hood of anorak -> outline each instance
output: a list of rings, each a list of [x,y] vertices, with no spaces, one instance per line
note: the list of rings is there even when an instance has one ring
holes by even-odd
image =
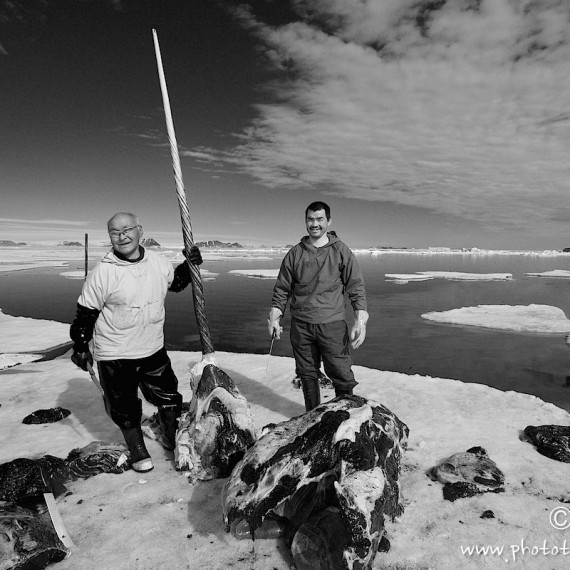
[[[327,233],[329,239],[328,243],[318,248],[319,249],[324,249],[331,246],[341,240],[337,236]],[[312,250],[316,249],[312,244],[311,246],[308,235],[301,238],[300,242],[303,248],[308,250]]]
[[[133,262],[119,258],[115,253],[114,249],[110,249],[103,257],[101,260],[102,263],[109,263],[118,266],[131,266],[135,263],[146,262],[147,259],[145,254],[143,252],[143,258],[136,262]],[[141,247],[141,251],[145,252],[144,251]]]

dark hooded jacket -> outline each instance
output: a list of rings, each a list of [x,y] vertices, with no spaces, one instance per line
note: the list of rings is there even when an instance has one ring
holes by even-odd
[[[303,237],[299,244],[290,249],[283,260],[273,292],[272,306],[280,309],[284,314],[287,301],[290,300],[290,310],[293,318],[314,324],[321,324],[345,319],[345,292],[354,310],[367,310],[367,306],[364,283],[360,267],[352,251],[337,237],[329,234],[329,242],[324,246],[316,248],[310,244],[308,236]]]

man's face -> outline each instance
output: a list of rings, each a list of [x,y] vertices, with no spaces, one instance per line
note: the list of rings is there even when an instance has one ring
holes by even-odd
[[[327,219],[325,211],[322,209],[315,211],[308,210],[306,217],[306,226],[309,236],[316,241],[326,233],[332,221]]]
[[[143,233],[142,227],[136,224],[136,220],[126,215],[121,214],[112,218],[108,225],[109,236],[114,250],[120,253],[129,259],[133,259],[139,256],[139,243]]]

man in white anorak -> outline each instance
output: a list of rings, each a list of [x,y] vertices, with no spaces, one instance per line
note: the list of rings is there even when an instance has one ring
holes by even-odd
[[[78,300],[76,316],[70,328],[70,335],[74,343],[73,362],[85,371],[96,361],[106,410],[113,422],[121,429],[131,455],[131,463],[134,471],[143,472],[153,469],[153,464],[144,442],[141,426],[142,403],[138,396],[139,388],[147,401],[158,407],[158,416],[164,438],[161,442],[166,449],[174,449],[176,432],[182,405],[182,397],[178,390],[178,381],[172,368],[164,343],[165,301],[167,291],[181,292],[190,282],[190,269],[186,261],[173,269],[172,264],[162,255],[144,248],[140,243],[144,230],[135,215],[122,212],[114,215],[107,223],[112,248],[98,263],[86,279]],[[198,265],[203,263],[199,249],[194,245],[188,254],[184,253],[189,262]]]
[[[353,393],[353,389],[357,384],[353,374],[350,347],[357,349],[365,340],[368,317],[365,288],[361,270],[354,254],[333,232],[329,232],[331,217],[329,205],[319,201],[309,205],[305,212],[305,222],[308,235],[302,238],[299,244],[290,249],[284,258],[273,290],[272,305],[268,321],[269,334],[279,339],[283,328],[279,325],[287,304],[290,300],[291,324],[290,337],[296,364],[296,371],[301,381],[306,410],[310,410],[320,404],[319,372],[322,360],[325,373],[333,383],[336,396]],[[345,293],[355,313],[355,320],[350,333],[345,318]]]

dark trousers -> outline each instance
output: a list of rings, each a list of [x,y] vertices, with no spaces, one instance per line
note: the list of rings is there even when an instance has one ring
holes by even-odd
[[[296,371],[304,386],[318,386],[318,374],[322,360],[325,373],[332,382],[337,394],[350,392],[357,385],[352,370],[352,359],[350,353],[350,342],[347,324],[344,320],[321,324],[311,324],[293,318],[291,321],[290,338],[296,363]],[[308,404],[306,392],[304,388],[306,408],[310,410],[313,406]]]
[[[158,407],[169,406],[175,406],[179,408],[182,404],[182,396],[178,391],[178,381],[175,375],[165,348],[163,348],[154,354],[148,357],[140,359],[120,359],[108,361],[101,361],[97,363],[101,384],[104,394],[105,407],[112,420],[122,429],[131,429],[139,426],[142,418],[142,403],[138,396],[139,387],[146,401]]]

